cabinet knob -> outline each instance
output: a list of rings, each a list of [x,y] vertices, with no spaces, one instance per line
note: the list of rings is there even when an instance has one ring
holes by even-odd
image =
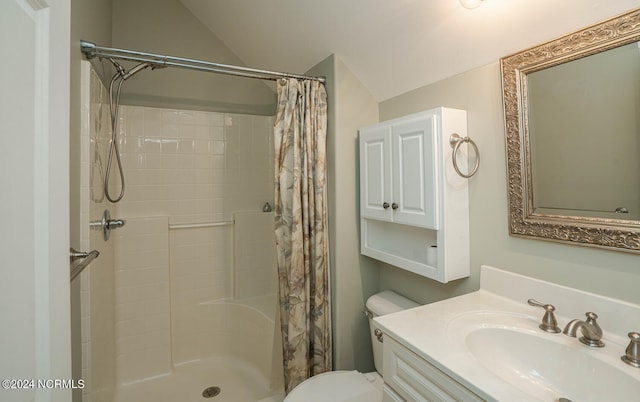
[[[384,209],[388,209],[389,208],[389,204],[388,202],[384,202],[382,205]]]
[[[398,204],[394,202],[391,206],[393,210],[396,210],[398,208]]]

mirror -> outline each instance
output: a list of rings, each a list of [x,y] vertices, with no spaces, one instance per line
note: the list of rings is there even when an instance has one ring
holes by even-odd
[[[531,174],[534,212],[558,213],[606,218],[640,220],[640,49],[637,42],[629,44],[528,74],[527,80],[528,120],[531,161]]]
[[[640,46],[640,8],[625,14],[501,59],[507,150],[509,213],[509,227],[511,235],[628,251],[640,252]]]

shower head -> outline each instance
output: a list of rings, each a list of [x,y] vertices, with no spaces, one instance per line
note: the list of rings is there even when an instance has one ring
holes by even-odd
[[[123,80],[126,80],[144,69],[152,66],[152,64],[148,62],[143,62],[130,69],[129,71],[122,75],[121,75]]]

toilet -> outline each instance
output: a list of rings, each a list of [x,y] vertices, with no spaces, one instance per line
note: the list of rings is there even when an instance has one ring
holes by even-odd
[[[387,290],[371,296],[366,303],[366,314],[369,318],[370,331],[373,348],[374,361],[376,372],[366,373],[361,373],[357,371],[335,371],[323,373],[309,378],[294,388],[284,400],[284,402],[381,402],[383,394],[383,381],[382,377],[383,363],[382,342],[378,341],[375,332],[376,328],[373,318],[419,306],[418,304],[396,293]]]

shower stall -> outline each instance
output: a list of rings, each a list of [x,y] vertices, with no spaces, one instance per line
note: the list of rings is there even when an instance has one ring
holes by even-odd
[[[118,203],[107,202],[104,189],[111,135],[108,89],[102,83],[88,61],[82,61],[81,246],[85,249],[98,249],[101,255],[80,276],[81,288],[82,374],[86,384],[83,394],[84,402],[201,401],[213,396],[218,401],[281,401],[283,397],[281,337],[277,317],[277,283],[273,214],[264,204],[273,202],[273,117],[122,105],[118,117],[118,142],[126,184],[126,196]],[[112,233],[108,241],[99,227],[105,211],[127,223]],[[120,189],[118,175],[112,172],[109,186],[117,196]]]

